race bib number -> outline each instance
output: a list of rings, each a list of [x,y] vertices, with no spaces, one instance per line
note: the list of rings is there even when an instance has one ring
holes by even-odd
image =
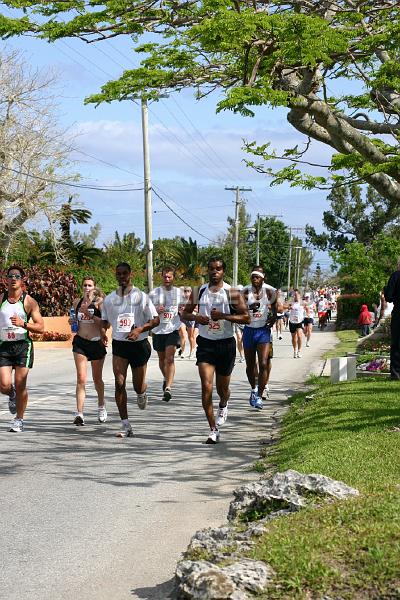
[[[300,320],[299,313],[297,311],[293,311],[290,317],[290,321],[295,324],[300,322]]]
[[[15,327],[5,327],[1,329],[1,340],[4,341],[14,341],[21,340],[25,338],[25,331],[23,328]]]
[[[223,334],[224,328],[224,322],[225,321],[221,320],[216,321],[210,320],[208,326],[208,333],[209,335],[220,336]]]
[[[89,310],[88,309],[89,315],[83,314],[85,313],[78,312],[78,321],[83,323],[84,324],[93,324],[94,322],[93,318],[93,313],[94,311]],[[92,314],[89,313],[92,312]]]
[[[132,313],[123,313],[119,315],[118,314],[117,325],[117,332],[120,333],[130,333],[131,330],[134,326],[134,314]]]
[[[165,308],[165,310],[161,313],[160,317],[160,321],[163,323],[167,323],[173,320],[175,316],[176,316],[178,311],[178,307],[176,306],[172,306]]]
[[[251,315],[251,321],[254,322],[258,322],[264,319],[264,313],[259,310],[255,311],[254,310],[252,314]]]

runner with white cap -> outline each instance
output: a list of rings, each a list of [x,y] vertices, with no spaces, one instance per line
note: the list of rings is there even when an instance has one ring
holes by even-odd
[[[315,304],[311,299],[310,293],[304,293],[304,308],[305,312],[304,323],[304,332],[306,339],[306,347],[310,347],[310,340],[314,322],[316,308]]]

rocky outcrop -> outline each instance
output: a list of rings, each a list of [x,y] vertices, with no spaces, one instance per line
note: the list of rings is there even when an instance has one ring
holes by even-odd
[[[178,563],[176,571],[176,597],[180,600],[250,600],[252,594],[266,590],[273,580],[274,573],[271,567],[263,562],[243,558],[243,554],[251,548],[257,537],[264,534],[269,521],[310,505],[318,505],[325,501],[342,500],[359,495],[359,491],[343,483],[318,474],[302,474],[292,469],[282,473],[277,473],[271,478],[248,484],[234,491],[234,499],[230,504],[228,516],[231,525],[201,530],[194,535],[185,554],[185,559]],[[240,517],[240,527],[237,521]],[[223,561],[223,566],[217,565]]]
[[[239,516],[249,512],[258,513],[262,516],[269,514],[279,516],[282,510],[289,512],[296,511],[308,505],[324,498],[339,500],[358,495],[359,491],[343,483],[318,474],[305,475],[293,470],[289,470],[283,473],[276,473],[272,478],[248,484],[234,491],[234,501],[231,502],[228,515],[228,519],[232,521]]]

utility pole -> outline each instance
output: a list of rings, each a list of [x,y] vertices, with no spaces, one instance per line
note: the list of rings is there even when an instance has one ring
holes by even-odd
[[[230,191],[236,191],[235,208],[235,225],[234,229],[233,250],[233,280],[232,282],[234,287],[237,286],[238,270],[238,260],[239,238],[239,209],[241,201],[240,200],[240,192],[247,191],[252,191],[252,188],[245,188],[237,186],[235,187],[225,187],[225,190]]]
[[[298,255],[297,274],[296,278],[297,282],[297,288],[300,288],[300,264],[301,260],[302,248],[300,245],[298,248]]]
[[[292,228],[289,228],[290,233],[289,248],[288,267],[288,272],[287,291],[287,298],[289,299],[290,282],[291,278],[291,269],[292,249]]]
[[[256,235],[256,265],[259,265],[260,261],[260,215],[258,212],[257,216]]]
[[[150,292],[153,288],[153,251],[152,228],[152,198],[151,189],[150,166],[149,141],[148,130],[148,112],[147,101],[142,97],[141,104],[142,125],[143,147],[144,177],[144,206],[145,228],[145,248],[147,281],[148,291]]]

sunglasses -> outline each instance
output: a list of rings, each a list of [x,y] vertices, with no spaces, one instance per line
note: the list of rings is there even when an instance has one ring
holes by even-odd
[[[18,280],[22,279],[22,275],[18,274],[11,274],[7,275],[7,278],[11,280],[16,279],[14,280]]]

